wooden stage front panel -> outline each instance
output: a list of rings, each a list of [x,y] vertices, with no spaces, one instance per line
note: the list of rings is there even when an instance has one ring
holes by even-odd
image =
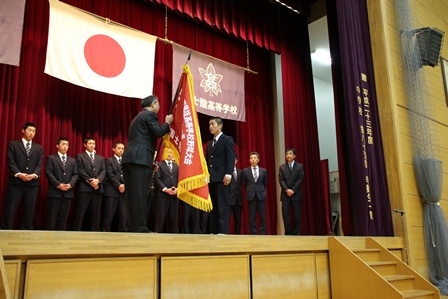
[[[250,264],[248,255],[233,255],[231,256],[222,255],[218,256],[168,257],[161,257],[161,298],[167,299],[210,298],[222,298],[247,299],[251,298],[250,293]]]
[[[71,259],[33,260],[28,261],[25,283],[24,298],[62,298],[66,299],[79,298],[157,298],[157,286],[156,257],[140,258]]]
[[[15,231],[0,231],[0,248],[3,252],[8,280],[13,298],[204,298],[310,298],[329,299],[331,281],[328,259],[328,236],[272,236],[216,235],[149,234],[86,232]],[[403,238],[380,237],[375,239],[385,247],[398,253],[404,248]],[[365,246],[365,237],[341,237],[353,248]]]

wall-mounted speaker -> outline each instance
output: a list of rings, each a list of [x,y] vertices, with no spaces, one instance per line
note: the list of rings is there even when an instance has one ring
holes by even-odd
[[[417,40],[420,51],[422,66],[429,65],[433,67],[438,64],[442,45],[444,32],[440,31],[441,30],[434,28],[427,27],[414,30]]]

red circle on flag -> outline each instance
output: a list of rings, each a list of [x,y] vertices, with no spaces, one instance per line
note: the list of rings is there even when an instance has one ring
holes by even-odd
[[[84,55],[88,64],[93,71],[99,75],[110,78],[118,76],[123,70],[125,66],[126,60],[124,51],[117,41],[106,35],[94,35],[87,40],[84,47]]]

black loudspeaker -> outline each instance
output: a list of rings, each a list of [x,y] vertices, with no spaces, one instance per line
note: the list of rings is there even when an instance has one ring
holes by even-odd
[[[417,41],[419,46],[422,66],[429,65],[433,67],[437,65],[439,61],[444,32],[441,31],[435,28],[426,27],[419,29],[413,31],[416,33]]]

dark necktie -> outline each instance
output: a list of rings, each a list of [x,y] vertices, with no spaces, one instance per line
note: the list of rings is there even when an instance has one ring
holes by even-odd
[[[237,172],[235,168],[233,174],[235,181],[237,181]]]
[[[258,178],[258,172],[256,167],[254,167],[253,170],[254,181],[257,182]]]
[[[289,169],[292,170],[293,166],[293,164],[291,163],[289,163]]]
[[[26,155],[29,156],[30,154],[30,142],[27,142],[26,145]]]
[[[62,164],[64,171],[66,167],[66,162],[65,155],[64,154],[61,158],[62,160]]]
[[[92,152],[90,155],[91,163],[94,164],[94,158]]]
[[[169,161],[168,162],[169,171],[172,172],[172,164],[171,163],[173,162]]]
[[[215,137],[213,140],[212,147],[214,147],[217,142],[217,140]]]

